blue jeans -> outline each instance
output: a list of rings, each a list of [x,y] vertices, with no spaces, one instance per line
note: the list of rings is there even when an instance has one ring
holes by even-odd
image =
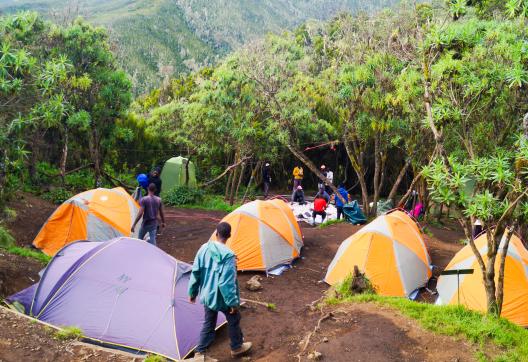
[[[204,353],[209,346],[213,343],[215,336],[215,332],[217,320],[218,312],[210,309],[204,305],[205,318],[200,335],[200,339],[197,347],[196,348],[196,352]],[[226,317],[228,325],[228,331],[230,339],[230,344],[231,350],[237,350],[243,345],[243,334],[240,325],[241,316],[239,310],[234,314],[229,314],[229,311],[221,311]]]
[[[147,227],[141,226],[141,227],[139,231],[139,239],[143,240],[146,234],[148,233],[149,235],[149,241],[152,245],[156,246],[157,225],[152,225],[150,226],[145,226]]]

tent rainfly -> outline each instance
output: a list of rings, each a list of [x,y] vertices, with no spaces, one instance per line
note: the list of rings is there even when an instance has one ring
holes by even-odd
[[[194,305],[188,301],[187,291],[191,266],[175,259],[158,248],[141,240],[122,237],[104,243],[83,241],[71,243],[58,252],[47,267],[39,283],[8,298],[8,302],[25,308],[25,313],[37,319],[56,326],[75,326],[81,329],[88,340],[138,351],[153,353],[177,360],[185,358],[197,345],[204,316],[203,306],[198,302]],[[224,323],[224,315],[218,314],[217,327]]]
[[[66,201],[56,209],[43,226],[33,242],[34,246],[40,249],[46,254],[52,256],[65,245],[78,240],[104,241],[121,236],[137,236],[137,232],[133,235],[130,230],[133,222],[139,211],[139,206],[133,198],[122,188],[118,187],[113,189],[99,188],[91,190],[78,194]]]
[[[482,273],[475,256],[470,245],[467,245],[457,253],[448,265],[445,270],[466,269],[474,269],[474,274],[460,275],[460,285],[457,289],[457,276],[441,276],[438,281],[437,288],[439,296],[436,303],[440,305],[453,304],[461,304],[472,310],[487,311],[487,300],[483,282]],[[504,298],[501,316],[523,327],[528,327],[528,253],[519,237],[514,234],[511,238],[506,258],[504,274]],[[487,238],[485,232],[475,240],[475,245],[487,264]],[[501,255],[505,240],[503,236],[495,264],[496,278],[498,278]]]
[[[301,230],[291,209],[284,201],[276,199],[265,201],[257,200],[243,205],[225,217],[222,221],[230,223],[232,230],[231,236],[226,245],[231,248],[237,257],[237,264],[238,270],[255,270],[268,271],[279,265],[291,263],[295,258],[299,257],[303,242]],[[211,239],[215,238],[214,232]]]
[[[161,172],[162,188],[164,191],[168,191],[178,186],[184,186],[187,184],[186,180],[187,170],[186,171],[187,163],[189,161],[188,169],[188,186],[193,187],[197,186],[196,177],[196,172],[194,163],[186,158],[179,156],[177,157],[173,157],[166,161]]]
[[[410,297],[414,291],[424,286],[432,275],[429,255],[418,226],[404,211],[396,210],[387,214],[380,216],[347,239],[343,241],[329,267],[324,280],[330,285],[334,285],[343,281],[353,273],[354,266],[358,266],[359,270],[367,276],[379,294],[389,296],[403,296]]]

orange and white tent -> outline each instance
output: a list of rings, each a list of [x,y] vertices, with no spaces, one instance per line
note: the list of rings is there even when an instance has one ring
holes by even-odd
[[[303,242],[300,228],[292,211],[284,201],[276,199],[275,200],[263,201],[257,200],[243,205],[225,217],[222,221],[230,223],[232,229],[231,236],[226,245],[236,254],[238,270],[257,270],[268,271],[279,265],[291,263],[295,258],[299,257]],[[215,239],[215,233],[211,238]]]
[[[359,270],[365,274],[379,294],[389,296],[408,296],[417,289],[424,286],[432,275],[429,255],[420,231],[416,223],[404,212],[398,210],[380,216],[343,242],[340,246],[328,269],[325,280],[328,284],[333,285],[340,283],[353,273],[354,266],[358,266]]]
[[[80,240],[103,241],[122,236],[136,236],[131,233],[131,226],[139,211],[139,206],[131,196],[122,188],[107,189],[103,188],[98,188],[78,194],[61,204],[49,218],[33,241],[33,245],[52,257],[64,246],[74,241]]]
[[[445,270],[466,269],[474,269],[474,274],[459,275],[460,285],[458,292],[456,275],[444,275],[439,278],[437,288],[439,295],[436,304],[442,305],[451,304],[457,305],[459,298],[461,304],[472,310],[487,311],[487,300],[480,266],[469,244],[462,249],[458,252],[447,266]],[[506,258],[504,274],[504,296],[501,316],[506,318],[515,323],[524,327],[528,327],[528,252],[521,241],[516,235],[512,235]],[[475,241],[476,247],[487,264],[487,239],[486,234],[482,234]],[[502,239],[495,265],[496,282],[498,277],[504,239]]]

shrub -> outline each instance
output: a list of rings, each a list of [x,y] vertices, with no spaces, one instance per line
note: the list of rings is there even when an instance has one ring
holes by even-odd
[[[6,222],[14,222],[17,216],[17,212],[13,209],[7,207],[3,210],[3,214]]]
[[[341,300],[345,300],[359,294],[376,294],[375,288],[370,281],[364,274],[360,273],[356,275],[350,273],[343,281],[332,288],[328,291],[326,301],[331,304],[337,302]]]
[[[198,189],[185,186],[178,186],[163,194],[163,201],[167,204],[172,206],[193,205],[199,204],[203,202],[205,195],[204,191]]]
[[[57,188],[43,194],[42,198],[51,202],[55,204],[61,204],[72,197],[73,195],[74,194],[70,191],[64,188]]]
[[[8,230],[0,225],[0,248],[4,248],[6,249],[14,246],[15,244],[15,240]]]
[[[80,191],[84,191],[93,188],[95,183],[94,175],[92,169],[86,169],[76,172],[72,173],[65,176],[65,182],[68,187],[73,190]]]

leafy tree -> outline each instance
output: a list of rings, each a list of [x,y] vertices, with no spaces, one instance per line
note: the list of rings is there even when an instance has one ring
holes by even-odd
[[[528,183],[528,139],[519,135],[519,139],[511,150],[498,149],[493,155],[474,159],[458,160],[454,157],[449,158],[447,165],[441,158],[426,167],[423,172],[431,187],[432,196],[434,200],[457,208],[460,212],[458,219],[464,230],[469,243],[476,257],[482,272],[487,299],[488,312],[497,316],[501,314],[504,291],[504,278],[505,262],[510,239],[519,224],[528,220],[528,191],[526,187]],[[486,227],[487,253],[483,256],[476,246],[472,232],[476,219],[480,219]],[[471,191],[468,185],[472,180],[476,184]]]

